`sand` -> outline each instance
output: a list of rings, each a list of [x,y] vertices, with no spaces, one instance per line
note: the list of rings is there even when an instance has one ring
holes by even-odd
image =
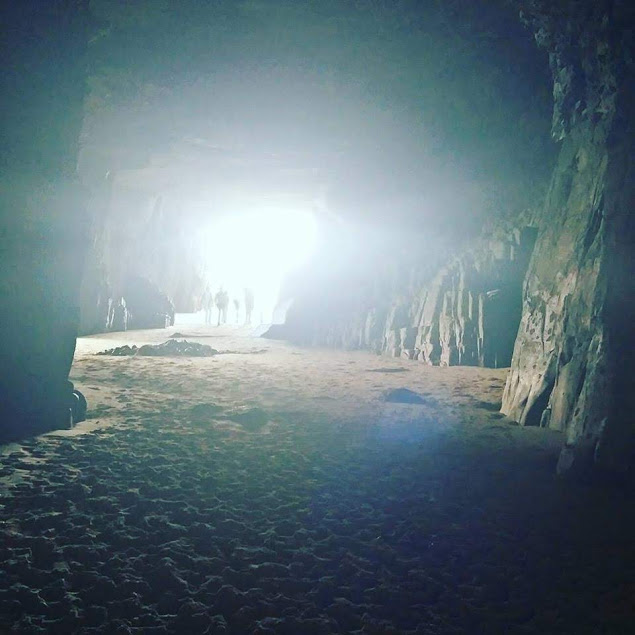
[[[376,357],[366,353],[299,349],[284,343],[251,338],[246,330],[178,328],[191,341],[209,345],[223,353],[207,358],[125,357],[95,356],[96,352],[126,344],[161,344],[178,329],[102,335],[79,339],[72,379],[89,400],[88,420],[73,429],[2,447],[0,454],[0,561],[0,632],[46,633],[627,633],[635,618],[635,516],[632,495],[594,483],[561,483],[553,474],[562,435],[547,430],[518,428],[497,412],[507,369],[431,368],[406,360]],[[385,402],[386,392],[403,388],[418,393],[422,404]]]

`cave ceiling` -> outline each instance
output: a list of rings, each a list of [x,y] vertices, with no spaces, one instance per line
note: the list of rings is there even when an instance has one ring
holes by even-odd
[[[91,187],[111,172],[120,187],[228,208],[262,201],[323,209],[351,218],[423,227],[431,221],[478,227],[486,215],[516,212],[542,190],[554,156],[550,139],[551,83],[546,53],[540,53],[512,7],[506,2],[328,1],[216,2],[156,0],[90,0],[94,22],[90,48],[90,70],[79,166],[83,178]]]

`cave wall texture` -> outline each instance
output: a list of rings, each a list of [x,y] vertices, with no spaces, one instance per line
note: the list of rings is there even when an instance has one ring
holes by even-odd
[[[301,344],[370,350],[376,353],[417,360],[430,365],[474,365],[492,367],[509,366],[521,316],[522,286],[537,231],[535,227],[527,225],[529,214],[518,227],[501,227],[445,263],[439,256],[425,267],[417,267],[415,262],[402,262],[398,267],[375,273],[372,284],[365,286],[357,280],[349,281],[343,290],[341,279],[332,285],[339,288],[338,298],[330,303],[322,298],[299,297],[289,310],[283,335]],[[386,254],[379,260],[384,263],[392,256]],[[401,255],[393,251],[393,257],[400,259]]]
[[[635,83],[633,57],[634,11],[632,2],[578,2],[515,2],[523,22],[534,33],[537,47],[548,52],[553,81],[552,138],[561,145],[544,204],[536,213],[517,216],[514,229],[505,236],[482,238],[476,248],[464,249],[434,275],[429,272],[407,290],[394,282],[386,284],[373,303],[366,296],[355,306],[310,307],[301,295],[289,314],[284,336],[305,343],[372,350],[378,353],[406,356],[429,364],[512,365],[503,396],[502,412],[523,425],[541,425],[565,432],[566,443],[557,466],[560,473],[593,463],[622,471],[633,461],[635,427],[633,417],[634,298],[633,267],[634,224],[633,125]]]
[[[94,195],[94,242],[82,294],[82,333],[96,332],[111,324],[107,309],[118,301],[117,281],[125,270],[149,279],[174,301],[177,310],[192,310],[200,293],[196,267],[183,263],[188,241],[173,223],[168,228],[173,246],[179,241],[180,260],[161,241],[162,221],[147,208],[151,199],[184,196],[208,188],[209,200],[218,202],[220,190],[242,190],[291,172],[323,173],[327,182],[326,208],[348,219],[400,225],[405,233],[413,222],[425,227],[445,224],[447,232],[472,235],[492,206],[505,211],[542,188],[549,170],[543,151],[548,144],[549,80],[526,72],[523,81],[516,79],[516,64],[532,66],[535,48],[524,32],[506,0],[386,3],[337,1],[234,3],[166,2],[163,9],[146,0],[127,6],[94,0],[90,6],[105,25],[91,42],[89,88],[83,131],[80,170]],[[182,220],[187,214],[177,208],[168,211]],[[266,184],[259,193],[260,200],[269,196]],[[241,209],[241,202],[230,201],[230,210]],[[125,201],[123,181],[130,187]],[[208,215],[217,212],[212,201]]]
[[[195,302],[202,292],[202,283],[196,259],[197,254],[193,230],[183,223],[177,209],[171,209],[162,196],[139,192],[130,192],[113,184],[117,177],[111,172],[107,172],[108,176],[100,187],[93,188],[92,205],[92,242],[86,262],[80,297],[80,335],[128,329],[160,328],[174,324],[174,311],[187,312],[199,310]],[[122,297],[125,304],[125,325],[118,314]]]
[[[522,319],[501,410],[524,425],[545,425],[565,432],[567,444],[560,457],[560,472],[591,459],[610,467],[624,469],[632,458],[633,436],[633,279],[634,199],[633,159],[633,89],[635,82],[633,62],[633,4],[624,2],[576,2],[552,4],[538,2],[525,4],[524,18],[535,33],[538,45],[548,50],[554,79],[553,135],[562,145],[544,208],[543,222],[524,286]]]
[[[68,379],[74,351],[79,315],[78,296],[88,231],[84,209],[85,195],[75,176],[78,139],[82,123],[88,19],[83,1],[53,0],[47,3],[2,3],[0,20],[2,24],[0,86],[2,105],[2,175],[0,179],[0,310],[3,317],[0,339],[0,438],[4,440],[68,424],[73,388]]]
[[[524,425],[543,425],[566,432],[566,443],[558,466],[561,472],[590,461],[622,470],[632,461],[633,434],[634,290],[633,274],[634,134],[633,3],[620,0],[510,1],[549,59],[553,78],[553,138],[561,145],[544,207],[528,199],[524,215],[516,214],[436,268],[419,268],[411,259],[420,246],[412,243],[402,264],[394,264],[389,253],[372,284],[360,284],[351,276],[344,303],[321,294],[318,305],[299,297],[288,317],[287,336],[304,343],[362,348],[434,364],[512,365],[501,410]],[[165,285],[160,294],[149,291],[160,306],[170,294],[183,309],[191,308],[197,282],[193,263],[183,264],[182,253],[188,250],[187,232],[170,246],[161,246],[161,234],[179,235],[178,210],[169,209],[161,196],[136,195],[117,185],[120,176],[147,164],[160,145],[156,131],[164,127],[164,118],[153,123],[140,104],[169,100],[155,84],[134,85],[121,99],[131,115],[122,126],[121,110],[94,103],[101,94],[111,94],[111,76],[94,77],[90,100],[83,101],[88,34],[97,30],[83,0],[52,0],[48,2],[3,3],[1,87],[4,108],[0,215],[1,249],[0,300],[5,319],[0,337],[2,439],[22,436],[65,424],[73,385],[67,382],[83,303],[81,332],[113,328],[113,305],[137,277]],[[108,44],[108,37],[99,39],[119,61],[116,81],[128,87],[126,48]],[[85,192],[76,177],[80,131],[84,147],[92,150],[84,169]],[[149,30],[137,44],[142,48],[157,40]],[[154,326],[155,310],[136,326]],[[123,196],[130,205],[111,205],[114,196]],[[91,112],[99,111],[99,124],[91,128]],[[173,76],[183,69],[166,66],[166,75]],[[527,169],[526,179],[543,179]],[[392,65],[386,66],[386,77],[394,76]],[[479,112],[466,113],[478,120]]]

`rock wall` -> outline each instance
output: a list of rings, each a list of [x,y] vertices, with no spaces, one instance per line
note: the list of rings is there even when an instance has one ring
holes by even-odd
[[[503,396],[502,412],[524,425],[541,425],[565,432],[566,442],[558,467],[559,473],[596,463],[622,471],[635,464],[635,426],[632,415],[635,410],[635,214],[635,124],[635,48],[634,44],[635,6],[629,2],[585,0],[556,3],[532,0],[518,3],[523,21],[534,31],[537,45],[548,51],[554,82],[553,138],[562,144],[544,207],[533,220],[538,231],[503,242],[504,248],[491,241],[475,251],[460,256],[433,277],[425,276],[412,288],[392,282],[378,296],[399,301],[376,301],[364,295],[356,308],[337,306],[307,313],[298,306],[290,312],[285,335],[302,343],[370,349],[375,352],[412,358],[431,364],[476,364],[494,366],[512,365]],[[530,257],[524,287],[521,281]]]
[[[175,310],[185,312],[198,310],[196,303],[202,291],[202,280],[197,270],[196,254],[189,229],[181,223],[179,214],[167,208],[161,196],[117,190],[112,175],[101,185],[94,185],[93,202],[93,239],[83,278],[81,298],[81,334],[95,333],[113,330],[164,328],[173,324]]]
[[[0,333],[0,442],[67,425],[73,401],[72,385],[68,380],[79,320],[78,295],[89,227],[85,212],[85,195],[76,178],[77,143],[81,126],[84,89],[84,67],[88,22],[83,2],[74,1],[44,3],[26,0],[15,3],[2,3],[0,10],[2,65],[0,72],[0,96],[2,107],[0,138],[2,142],[0,192],[0,311],[3,317]]]
[[[395,310],[386,324],[384,351],[395,356],[401,355],[433,365],[474,365],[492,367],[501,367],[509,365],[521,312],[521,294],[522,284],[537,231],[533,228],[528,227],[515,231],[501,239],[488,241],[477,250],[463,255],[439,272],[428,285],[424,286],[406,312]]]
[[[561,3],[558,10],[539,2],[531,3],[524,15],[536,33],[537,42],[549,51],[554,80],[554,137],[563,143],[545,206],[543,228],[537,242],[524,289],[522,319],[503,400],[503,412],[525,425],[541,425],[565,431],[567,441],[558,466],[561,473],[594,460],[608,467],[624,470],[632,460],[633,436],[633,337],[635,325],[633,271],[635,179],[633,174],[634,148],[633,143],[634,83],[632,28],[635,10],[630,3],[589,2]]]
[[[527,226],[496,234],[438,269],[436,273],[421,271],[404,285],[403,270],[379,279],[371,293],[346,293],[346,304],[335,304],[308,311],[302,303],[290,310],[284,332],[286,337],[303,344],[370,350],[379,354],[414,359],[430,365],[471,365],[498,367],[509,365],[521,315],[522,285],[538,229]]]

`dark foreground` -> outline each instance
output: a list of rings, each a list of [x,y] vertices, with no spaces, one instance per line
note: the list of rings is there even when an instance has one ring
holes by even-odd
[[[93,405],[92,418],[79,432],[54,434],[4,449],[0,465],[3,496],[0,511],[0,633],[424,633],[633,633],[635,620],[635,509],[631,495],[599,485],[557,482],[553,473],[560,437],[542,430],[521,430],[500,419],[494,409],[505,371],[424,369],[412,363],[347,353],[308,352],[233,337],[225,341],[240,354],[197,360],[106,358],[87,354],[104,343],[89,339],[80,347],[73,377]],[[383,388],[403,386],[424,395],[423,405],[387,404],[380,399]],[[224,339],[199,339],[222,350]]]

